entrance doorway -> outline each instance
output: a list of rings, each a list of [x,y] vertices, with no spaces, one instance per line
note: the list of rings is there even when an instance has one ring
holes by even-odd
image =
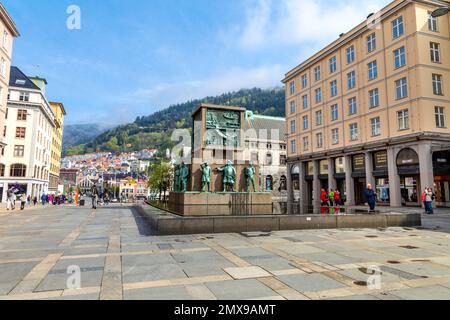
[[[365,190],[367,186],[366,179],[367,178],[356,178],[354,179],[355,191],[355,201],[356,205],[363,205],[366,203],[365,194]]]
[[[417,175],[413,176],[400,176],[400,180],[402,203],[403,206],[420,206],[421,201],[420,196],[421,198],[420,185],[420,177]]]

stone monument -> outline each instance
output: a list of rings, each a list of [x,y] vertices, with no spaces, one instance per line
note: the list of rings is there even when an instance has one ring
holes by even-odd
[[[245,118],[245,108],[207,104],[202,104],[192,112],[193,123],[192,134],[191,162],[188,166],[182,162],[178,167],[179,172],[175,171],[175,186],[179,178],[179,188],[175,188],[169,197],[169,211],[184,216],[256,215],[272,215],[272,197],[270,193],[254,192],[260,188],[260,181],[255,181],[254,177],[259,175],[259,166],[244,160],[245,140],[244,124]],[[253,192],[250,192],[250,184],[253,188]]]

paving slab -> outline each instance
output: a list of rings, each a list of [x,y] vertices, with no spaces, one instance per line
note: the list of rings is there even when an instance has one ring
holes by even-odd
[[[315,274],[299,274],[289,275],[277,276],[278,279],[290,287],[302,293],[307,292],[313,292],[329,290],[333,289],[346,288],[345,285],[326,276],[317,273]]]
[[[256,266],[251,266],[253,267],[239,267],[225,268],[224,271],[226,272],[235,279],[239,280],[246,279],[251,279],[258,278],[269,277],[272,275],[265,270],[261,268]]]
[[[450,289],[439,285],[417,288],[406,289],[395,291],[390,292],[391,295],[396,296],[402,299],[409,300],[450,300]]]
[[[258,299],[270,297],[278,296],[278,294],[260,282],[253,279],[247,280],[238,280],[230,281],[214,282],[205,284],[217,298],[219,300],[231,300]]]

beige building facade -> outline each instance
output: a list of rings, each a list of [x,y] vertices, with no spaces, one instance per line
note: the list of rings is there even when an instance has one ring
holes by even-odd
[[[63,104],[58,102],[49,102],[55,117],[55,126],[53,130],[51,149],[50,164],[49,189],[50,192],[57,192],[59,183],[61,163],[62,149],[62,145],[64,126],[64,119],[66,115],[66,112]]]
[[[9,81],[13,47],[13,42],[14,38],[20,36],[14,22],[4,7],[0,2],[0,36],[2,40],[0,47],[0,128],[4,128],[5,117],[7,105],[7,101]],[[6,144],[2,136],[0,136],[0,160],[2,159],[4,152],[3,150]]]
[[[450,30],[449,14],[438,18],[431,18],[431,12],[440,6],[449,5],[442,1],[420,1],[396,0],[368,19],[286,74],[284,81],[286,88],[286,120],[288,135],[288,202],[319,205],[320,189],[339,189],[346,199],[346,205],[365,204],[364,190],[369,182],[376,188],[379,203],[392,206],[421,206],[421,192],[427,186],[435,188],[438,205],[450,206],[450,127]]]

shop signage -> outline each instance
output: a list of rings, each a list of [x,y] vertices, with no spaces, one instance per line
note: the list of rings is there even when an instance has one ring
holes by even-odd
[[[447,163],[448,162],[447,159],[443,158],[438,158],[437,161],[437,163]]]
[[[387,154],[387,152],[385,151],[380,151],[382,152],[378,152],[374,153],[374,166],[376,170],[385,169],[388,167]]]
[[[363,154],[359,155],[357,155],[353,156],[353,171],[358,172],[365,172],[365,155]]]

